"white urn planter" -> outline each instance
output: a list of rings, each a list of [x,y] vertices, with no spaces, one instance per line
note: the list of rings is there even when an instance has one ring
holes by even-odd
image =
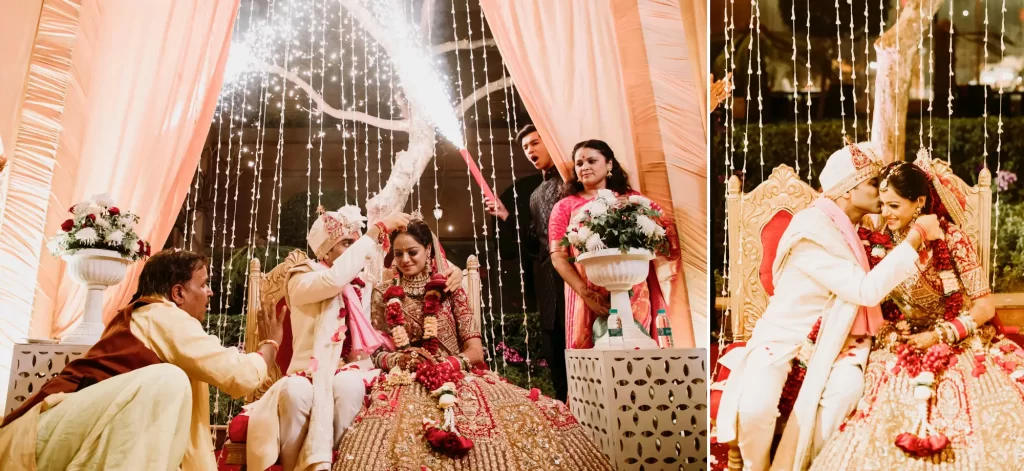
[[[595,340],[595,348],[659,348],[656,341],[641,330],[633,319],[633,313],[630,301],[629,291],[633,286],[646,280],[650,267],[650,261],[655,258],[651,251],[639,249],[631,249],[624,253],[619,248],[613,248],[584,253],[576,257],[576,262],[584,267],[589,281],[608,290],[611,295],[611,308],[617,311],[622,320],[623,346],[611,345],[609,334]]]
[[[127,266],[133,262],[123,257],[119,252],[102,249],[82,249],[63,256],[68,265],[69,273],[74,280],[86,286],[88,290],[86,297],[85,308],[82,320],[76,328],[67,336],[62,339],[62,343],[90,345],[95,344],[99,339],[104,329],[102,314],[104,291],[109,287],[120,283],[125,277]]]

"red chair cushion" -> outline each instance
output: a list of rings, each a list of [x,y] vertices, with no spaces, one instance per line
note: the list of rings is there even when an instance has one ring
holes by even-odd
[[[247,415],[241,414],[231,419],[228,426],[228,437],[232,443],[245,443],[246,441],[249,418]]]
[[[279,315],[284,309],[283,332],[283,339],[276,358],[276,361],[282,373],[287,372],[293,353],[292,336],[292,331],[290,323],[290,311],[283,297],[277,304],[275,308]]]
[[[793,214],[786,210],[780,210],[774,214],[762,230],[760,235],[763,249],[762,259],[759,269],[759,278],[763,287],[768,295],[772,296],[774,291],[772,270],[780,238],[783,234],[793,218]]]
[[[710,417],[715,420],[717,420],[717,416],[723,390],[712,390],[709,396]],[[730,374],[730,370],[724,366],[718,365],[717,373],[712,384],[726,381]],[[721,355],[725,355],[735,348],[745,346],[745,342],[734,342],[726,347]],[[715,361],[717,364],[717,357]]]

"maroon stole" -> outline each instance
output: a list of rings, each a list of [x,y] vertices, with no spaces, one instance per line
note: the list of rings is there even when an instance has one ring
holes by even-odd
[[[131,333],[130,322],[134,310],[145,305],[164,302],[158,299],[143,297],[129,304],[117,313],[105,328],[100,340],[87,351],[83,357],[71,361],[59,374],[48,381],[32,396],[19,407],[5,417],[1,427],[14,421],[50,395],[60,393],[71,393],[114,376],[132,371],[146,366],[162,363],[160,358]]]

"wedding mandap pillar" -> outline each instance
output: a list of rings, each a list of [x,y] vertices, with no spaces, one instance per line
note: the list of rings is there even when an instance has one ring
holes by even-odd
[[[85,289],[66,276],[63,262],[44,252],[45,242],[67,217],[67,207],[92,194],[109,193],[120,207],[139,214],[138,234],[160,248],[172,227],[193,176],[218,98],[239,0],[163,0],[143,3],[131,0],[0,0],[0,49],[5,60],[0,78],[0,132],[7,151],[6,192],[0,199],[0,305],[0,404],[6,394],[13,343],[25,337],[50,338],[63,336],[81,318]],[[125,282],[107,291],[104,306],[106,319],[132,295],[141,264],[131,265]]]

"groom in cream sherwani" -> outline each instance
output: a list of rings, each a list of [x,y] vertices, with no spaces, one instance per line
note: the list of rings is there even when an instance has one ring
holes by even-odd
[[[803,470],[858,402],[863,391],[863,373],[871,343],[871,337],[883,321],[878,304],[893,289],[913,273],[918,250],[925,240],[943,236],[934,215],[919,216],[915,230],[874,269],[870,271],[866,253],[855,228],[866,214],[879,214],[878,179],[881,157],[871,143],[850,144],[830,156],[819,178],[823,193],[812,206],[796,214],[780,240],[773,270],[775,292],[745,347],[734,349],[719,361],[732,371],[723,392],[717,420],[719,442],[737,440],[746,470]],[[769,459],[784,382],[798,353],[807,365],[806,375],[773,460]],[[814,353],[800,351],[817,319],[822,318]]]

